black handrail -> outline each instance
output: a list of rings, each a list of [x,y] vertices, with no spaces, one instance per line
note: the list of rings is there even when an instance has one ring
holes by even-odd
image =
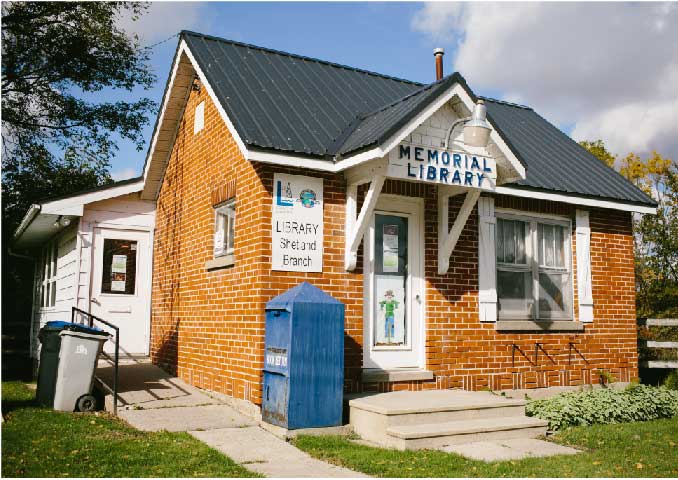
[[[511,344],[512,350],[512,354],[511,352],[512,358],[512,367],[515,367],[515,351],[517,350],[530,364],[535,365],[535,364],[522,350],[517,344],[513,343]]]
[[[584,357],[584,356],[576,347],[574,342],[569,342],[568,347],[569,345],[568,356],[568,364],[572,364],[572,350],[574,350],[582,359],[585,363],[585,364],[589,364],[588,360]]]
[[[555,360],[548,354],[544,348],[542,343],[537,342],[536,344],[535,342],[535,365],[538,365],[538,353],[540,349],[555,366],[557,364]]]
[[[118,377],[119,355],[119,327],[109,322],[80,309],[76,307],[72,307],[72,315],[71,322],[75,324],[75,317],[76,313],[86,316],[88,319],[88,326],[93,328],[93,322],[96,321],[101,323],[115,330],[115,342],[114,365],[114,369],[113,388],[109,387],[101,378],[95,376],[104,389],[113,395],[113,409],[114,415],[117,415],[118,395]],[[107,353],[103,352],[101,353],[110,359],[110,357]]]

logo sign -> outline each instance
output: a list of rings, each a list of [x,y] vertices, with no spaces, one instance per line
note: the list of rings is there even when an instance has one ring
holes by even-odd
[[[389,155],[388,176],[407,180],[475,188],[483,190],[494,191],[496,187],[496,163],[494,159],[453,150],[447,150],[434,147],[402,143],[391,151]]]
[[[75,352],[73,353],[83,355],[87,355],[88,351],[84,344],[78,344],[76,347]]]
[[[323,262],[323,182],[321,178],[275,173],[274,177],[272,215],[272,270],[283,271],[310,272],[322,272]]]

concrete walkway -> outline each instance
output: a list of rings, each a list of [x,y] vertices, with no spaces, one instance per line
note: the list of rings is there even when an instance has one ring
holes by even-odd
[[[304,452],[260,427],[257,420],[236,410],[215,396],[211,396],[154,366],[146,359],[124,359],[119,364],[119,400],[118,415],[140,431],[185,431],[251,470],[272,477],[366,477],[363,474],[329,464],[313,458]],[[113,376],[113,368],[102,359],[96,373],[109,384]],[[112,399],[107,395],[106,402],[107,410],[112,410]]]
[[[193,431],[189,433],[249,469],[269,477],[333,477],[366,477],[366,475],[320,461],[270,433],[256,426],[242,428],[232,428],[204,431]]]
[[[570,455],[580,453],[579,451],[573,448],[538,439],[530,438],[517,438],[504,440],[477,442],[455,445],[440,448],[440,450],[450,453],[456,453],[469,458],[490,462],[497,461],[517,460],[530,457],[544,457],[556,455]]]

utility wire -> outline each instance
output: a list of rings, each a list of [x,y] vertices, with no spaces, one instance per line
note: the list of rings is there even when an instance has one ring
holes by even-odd
[[[143,48],[146,50],[150,50],[156,47],[157,46],[167,42],[174,38],[178,37],[181,33],[176,33],[165,39],[161,41],[155,43],[146,47]]]

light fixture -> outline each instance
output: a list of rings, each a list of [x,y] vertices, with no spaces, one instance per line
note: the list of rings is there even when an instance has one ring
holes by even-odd
[[[445,140],[444,146],[446,150],[449,145],[449,140],[452,133],[459,124],[464,124],[464,145],[474,147],[486,147],[489,141],[489,137],[492,129],[489,123],[486,119],[487,110],[483,100],[479,99],[475,105],[471,116],[462,118],[455,121],[448,130]]]
[[[66,227],[70,225],[72,221],[68,218],[61,215],[59,215],[57,219],[53,224],[54,229],[55,228]]]

